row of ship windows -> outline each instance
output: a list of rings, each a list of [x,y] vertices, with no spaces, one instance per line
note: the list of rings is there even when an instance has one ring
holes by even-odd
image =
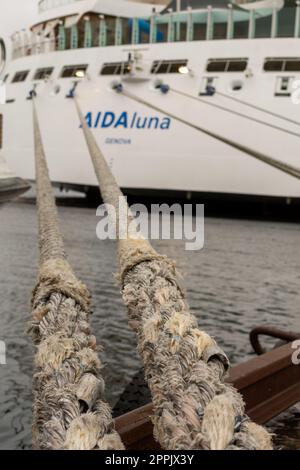
[[[207,65],[206,72],[242,72],[246,70],[248,63],[248,58],[240,59],[209,59]],[[300,58],[274,58],[265,60],[263,69],[267,72],[296,72],[300,71]],[[162,60],[160,61],[154,61],[151,68],[151,74],[186,73],[182,71],[187,68],[188,60]],[[104,63],[99,75],[118,75],[129,74],[131,70],[131,62],[128,61],[124,62]],[[63,67],[60,78],[83,78],[89,65],[72,65]],[[34,75],[33,80],[43,80],[51,77],[55,67],[39,68]],[[29,70],[16,72],[12,79],[11,83],[17,83],[25,81],[29,74]]]
[[[300,57],[296,58],[267,58],[264,60],[263,69],[266,72],[296,72],[300,71]],[[207,72],[242,72],[246,70],[248,63],[248,58],[236,60],[230,59],[217,59],[209,60],[207,66]]]

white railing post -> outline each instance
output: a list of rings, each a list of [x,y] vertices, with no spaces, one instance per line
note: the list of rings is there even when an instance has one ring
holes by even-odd
[[[31,38],[31,45],[32,55],[37,54],[37,35],[33,32],[32,31]]]
[[[58,43],[58,50],[60,50],[61,51],[66,49],[66,33],[65,28],[63,24],[60,24],[59,28]]]
[[[84,18],[85,23],[84,24],[84,48],[87,48],[92,47],[93,39],[92,25],[89,17],[85,17],[87,18]]]
[[[122,45],[122,22],[121,18],[117,17],[115,23],[115,45],[117,46]]]
[[[175,38],[175,31],[173,18],[173,14],[171,13],[169,13],[168,24],[168,29],[167,42],[174,42]]]
[[[181,4],[181,0],[177,0],[176,4],[176,8],[178,20],[176,23],[176,40],[179,41],[180,41],[180,20]]]
[[[294,37],[298,38],[300,34],[300,1],[298,0],[296,2],[296,9],[295,22]]]
[[[27,44],[26,40],[27,36],[26,32],[24,33],[19,35],[19,45],[18,52],[17,56],[20,57],[24,57],[26,54],[27,56],[26,52],[27,48]]]
[[[156,14],[154,10],[153,13],[151,17],[150,24],[150,43],[155,43],[157,38],[157,31],[156,18]]]
[[[276,38],[278,33],[278,11],[275,5],[273,6],[272,17],[271,34],[271,38]]]
[[[49,43],[50,51],[55,51],[56,49],[56,40],[55,33],[54,29],[52,29],[49,36]]]
[[[256,23],[256,19],[255,17],[256,13],[255,10],[251,10],[250,12],[249,21],[248,37],[249,39],[253,39],[255,36]]]
[[[132,32],[131,43],[134,44],[138,44],[139,42],[139,23],[138,18],[133,18],[132,23]]]
[[[187,23],[186,40],[187,41],[192,41],[193,39],[194,34],[193,27],[193,16],[191,7],[188,7]]]
[[[29,41],[28,35],[26,31],[23,36],[23,56],[31,55],[28,53],[30,52]]]
[[[40,38],[40,51],[41,53],[45,53],[46,52],[45,43],[45,39],[43,35],[41,33]]]
[[[105,47],[107,44],[107,30],[106,23],[104,17],[102,17],[100,18],[99,37],[99,46],[101,47]]]
[[[42,52],[42,48],[41,37],[40,33],[37,33],[36,38],[36,54],[40,54]]]
[[[11,38],[12,42],[12,57],[15,59],[19,57],[21,53],[21,46],[22,46],[20,34],[21,33],[17,32],[13,34]]]
[[[228,14],[227,29],[226,38],[228,39],[232,39],[233,37],[233,8],[232,4],[228,4]]]
[[[70,31],[71,37],[71,49],[77,49],[78,47],[78,39],[79,41],[78,34],[78,28],[77,24],[75,24],[71,26],[71,33]]]
[[[206,36],[206,40],[211,40],[213,37],[213,11],[211,6],[208,6],[207,9],[207,19]]]

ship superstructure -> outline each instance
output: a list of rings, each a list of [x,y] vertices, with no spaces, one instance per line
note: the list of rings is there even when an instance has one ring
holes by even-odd
[[[5,71],[6,103],[0,109],[6,123],[3,144],[8,162],[22,177],[34,179],[32,108],[30,93],[34,88],[38,96],[36,102],[52,180],[62,186],[76,188],[85,192],[97,184],[72,100],[66,98],[77,82],[76,93],[95,136],[121,187],[128,192],[164,192],[185,194],[189,198],[196,194],[241,195],[284,198],[288,201],[300,199],[300,184],[297,178],[225,143],[223,137],[299,170],[300,103],[300,3],[266,0],[251,2],[240,1],[230,4],[217,0],[210,5],[198,2],[196,8],[186,8],[186,2],[111,0],[40,0],[37,20],[30,30],[13,34],[13,57]],[[116,82],[143,100],[153,104],[157,111],[114,91]],[[216,139],[176,120],[173,116],[182,118],[221,137]],[[169,93],[162,93],[162,85],[166,85]]]

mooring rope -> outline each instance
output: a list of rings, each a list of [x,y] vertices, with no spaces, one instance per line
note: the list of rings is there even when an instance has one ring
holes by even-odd
[[[171,87],[170,90],[174,93],[188,98],[193,100],[226,112],[251,121],[279,131],[299,138],[300,134],[291,130],[282,127],[265,121],[245,114],[241,112],[232,109],[215,102],[206,100],[197,96],[192,95],[183,91]]]
[[[121,88],[121,93],[128,98],[136,102],[172,118],[177,121],[209,136],[227,145],[253,157],[262,162],[294,177],[300,180],[300,169],[286,163],[284,163],[253,149],[249,147],[217,134],[207,129],[193,123],[181,117],[147,101]]]
[[[191,314],[178,278],[174,262],[158,254],[138,232],[129,211],[127,222],[131,228],[124,239],[119,239],[119,267],[123,298],[128,310],[130,325],[137,335],[139,351],[144,363],[145,376],[152,394],[154,409],[154,435],[164,449],[174,450],[195,449],[219,450],[224,449],[244,449],[255,450],[272,448],[271,437],[265,429],[251,422],[245,414],[245,409],[242,396],[223,380],[229,365],[227,357],[210,336],[198,328],[196,318]],[[124,197],[85,119],[76,96],[74,96],[75,103],[79,118],[105,203],[113,205],[118,215],[119,197]]]
[[[222,92],[218,92],[216,89],[215,94],[226,98],[230,100],[244,105],[248,107],[262,112],[290,123],[300,126],[300,122],[274,112],[262,107],[252,103],[250,103],[234,96],[231,96]]]
[[[104,390],[104,383],[101,373],[102,365],[96,353],[96,339],[91,333],[89,321],[90,311],[90,292],[75,276],[67,260],[62,237],[59,228],[57,209],[53,195],[40,131],[35,103],[33,98],[33,114],[39,234],[40,258],[38,282],[33,293],[32,302],[33,312],[29,330],[37,347],[33,385],[34,399],[34,410],[33,439],[35,448],[52,450],[63,449],[75,450],[110,449],[115,450],[124,448],[120,438],[115,429],[109,405],[103,400]]]

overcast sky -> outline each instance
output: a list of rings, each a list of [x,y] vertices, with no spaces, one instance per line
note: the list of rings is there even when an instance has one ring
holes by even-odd
[[[6,38],[12,34],[16,29],[21,29],[31,23],[36,7],[37,9],[38,0],[0,0],[0,36]]]

